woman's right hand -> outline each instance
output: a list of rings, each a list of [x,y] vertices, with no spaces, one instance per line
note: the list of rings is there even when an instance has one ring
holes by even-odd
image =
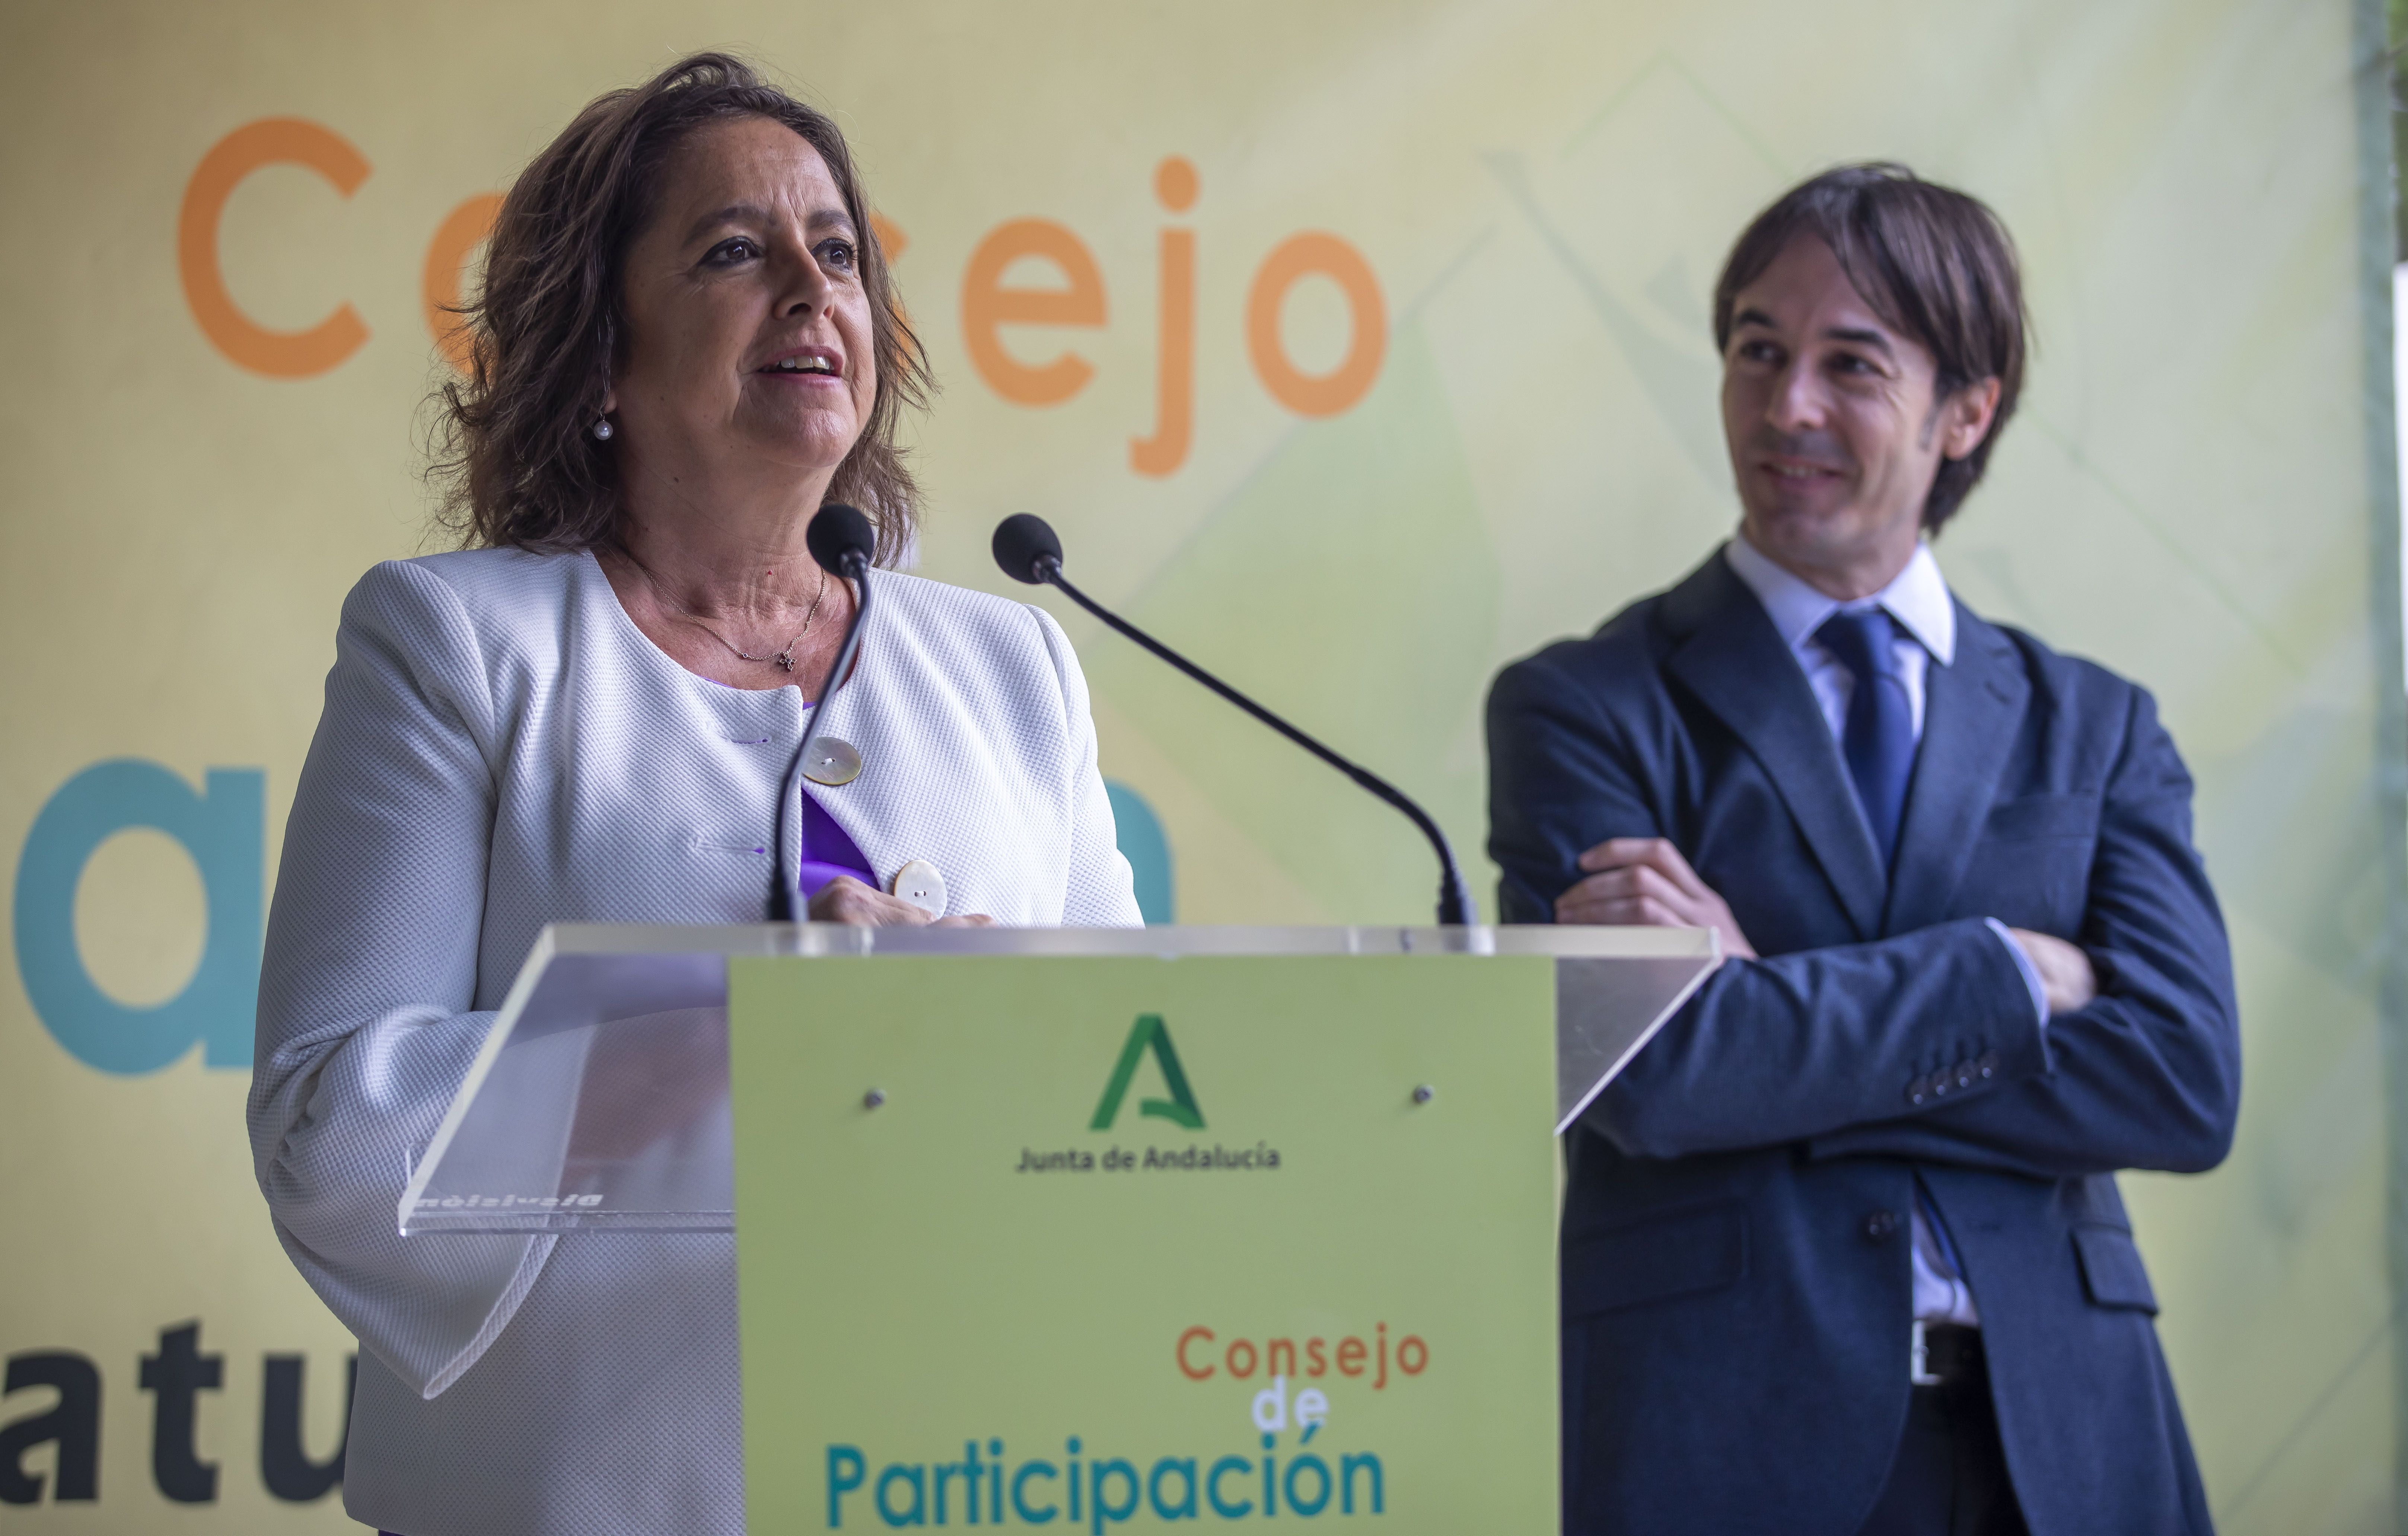
[[[994,918],[982,914],[933,918],[927,911],[914,903],[879,891],[852,876],[837,875],[810,898],[807,907],[808,920],[872,927],[934,926],[941,927],[993,926]]]

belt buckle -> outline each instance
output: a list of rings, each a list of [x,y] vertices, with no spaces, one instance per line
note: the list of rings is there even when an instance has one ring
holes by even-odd
[[[1943,1378],[1928,1371],[1928,1349],[1926,1331],[1926,1323],[1919,1318],[1912,1323],[1910,1363],[1910,1383],[1916,1386],[1934,1386],[1943,1385]]]

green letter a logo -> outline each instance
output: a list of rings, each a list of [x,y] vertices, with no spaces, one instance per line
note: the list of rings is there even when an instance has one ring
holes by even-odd
[[[1181,1067],[1172,1041],[1160,1015],[1149,1013],[1138,1016],[1091,1123],[1091,1130],[1110,1130],[1142,1055],[1151,1047],[1171,1098],[1147,1098],[1140,1101],[1141,1115],[1166,1118],[1190,1129],[1203,1129],[1205,1123]]]

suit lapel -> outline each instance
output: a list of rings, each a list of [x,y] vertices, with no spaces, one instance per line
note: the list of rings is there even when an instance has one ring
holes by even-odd
[[[1661,611],[1668,630],[1682,639],[1665,664],[1746,745],[1776,787],[1861,939],[1878,935],[1886,883],[1878,854],[1828,727],[1803,671],[1756,598],[1718,553],[1669,596]]]
[[[2005,636],[1957,604],[1958,639],[1954,665],[1928,668],[1924,727],[1901,826],[1895,875],[1881,929],[1885,935],[1910,931],[1941,921],[1949,909],[1993,800],[2014,736],[2028,704],[2029,685]]]

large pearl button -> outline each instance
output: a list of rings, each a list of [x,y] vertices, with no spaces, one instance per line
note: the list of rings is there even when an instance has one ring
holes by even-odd
[[[863,760],[857,749],[840,739],[824,736],[814,741],[803,768],[804,776],[814,783],[833,787],[849,783],[863,771]]]
[[[948,889],[942,873],[931,863],[923,859],[912,859],[897,871],[890,886],[890,894],[914,904],[937,916],[943,916],[948,899]]]

